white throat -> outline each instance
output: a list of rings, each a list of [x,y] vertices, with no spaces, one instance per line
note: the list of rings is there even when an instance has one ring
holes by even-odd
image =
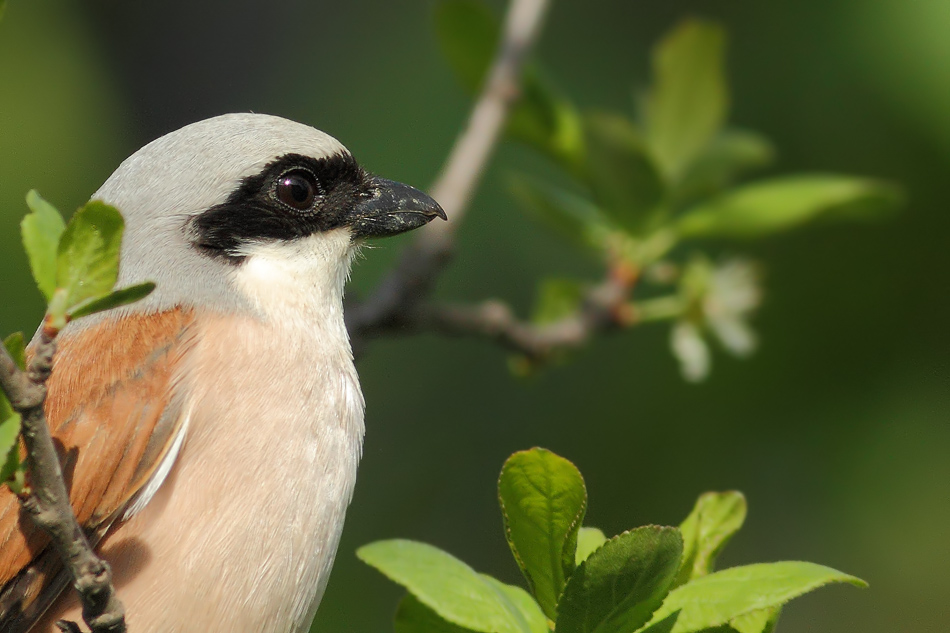
[[[283,320],[317,317],[310,325],[332,323],[343,326],[342,301],[344,289],[357,248],[352,242],[348,231],[342,229],[324,233],[318,233],[289,242],[252,243],[245,246],[240,254],[248,258],[238,267],[235,276],[236,285],[262,318],[279,322]]]

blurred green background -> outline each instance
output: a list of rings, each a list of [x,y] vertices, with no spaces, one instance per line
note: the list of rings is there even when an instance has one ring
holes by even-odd
[[[598,341],[568,364],[526,381],[511,378],[502,352],[486,343],[423,337],[375,343],[358,363],[368,407],[365,457],[334,573],[314,631],[388,631],[400,590],[354,558],[355,547],[378,538],[405,537],[429,541],[511,583],[520,579],[503,539],[493,485],[508,453],[539,444],[572,459],[585,474],[592,502],[587,522],[613,533],[644,523],[679,523],[702,490],[738,488],[749,496],[750,518],[721,561],[726,564],[785,559],[815,560],[866,578],[872,589],[830,588],[787,607],[779,631],[790,632],[944,631],[950,624],[950,440],[948,231],[950,227],[950,5],[946,0],[592,1],[556,2],[538,51],[560,86],[583,106],[631,110],[637,87],[646,85],[649,46],[681,17],[697,14],[722,21],[730,32],[729,68],[734,97],[731,121],[772,137],[781,155],[776,172],[827,170],[881,177],[904,184],[910,204],[889,223],[816,227],[751,245],[713,244],[713,251],[751,253],[767,267],[767,300],[756,322],[764,344],[750,362],[716,355],[712,379],[699,386],[685,385],[667,348],[668,328],[656,325]],[[4,256],[0,331],[33,330],[42,309],[18,241],[24,194],[32,186],[64,210],[78,207],[127,155],[154,137],[205,116],[239,110],[271,112],[312,124],[340,138],[373,171],[420,186],[431,182],[467,113],[468,101],[440,57],[432,30],[432,0],[322,2],[225,0],[155,2],[10,0],[0,29],[0,246]],[[506,194],[505,174],[538,162],[523,148],[504,145],[460,233],[458,257],[438,292],[453,301],[501,297],[525,311],[540,276],[598,274],[598,265],[525,217]],[[351,291],[366,291],[399,251],[400,239],[378,244],[357,267]]]

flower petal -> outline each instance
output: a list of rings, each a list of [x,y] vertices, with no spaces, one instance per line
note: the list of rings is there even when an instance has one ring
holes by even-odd
[[[700,382],[708,376],[711,362],[709,349],[696,326],[686,321],[678,321],[671,330],[671,348],[674,355],[679,361],[684,379],[690,382]]]
[[[757,266],[752,262],[744,259],[730,259],[716,266],[712,274],[706,309],[709,314],[723,314],[744,315],[756,309],[761,304],[760,272]]]
[[[755,351],[758,342],[756,334],[746,322],[738,318],[726,316],[717,318],[711,316],[708,321],[709,326],[726,349],[734,355],[740,357],[747,357]]]

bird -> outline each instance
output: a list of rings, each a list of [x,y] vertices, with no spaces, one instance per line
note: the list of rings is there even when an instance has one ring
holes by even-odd
[[[124,161],[91,197],[117,207],[125,218],[118,286],[154,281],[156,289],[143,301],[71,322],[60,333],[44,411],[59,451],[74,513],[98,551],[111,565],[132,633],[298,632],[307,630],[323,594],[353,491],[364,431],[364,402],[344,321],[342,293],[353,261],[364,239],[398,234],[447,216],[435,200],[415,188],[372,175],[335,138],[310,126],[262,113],[231,113],[192,123],[147,144]],[[0,493],[0,632],[48,633],[58,620],[80,621],[80,605],[56,554],[5,486]]]

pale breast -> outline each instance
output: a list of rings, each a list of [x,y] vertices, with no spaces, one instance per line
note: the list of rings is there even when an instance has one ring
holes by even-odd
[[[196,331],[178,387],[184,392],[188,426],[178,458],[153,498],[103,544],[102,552],[113,565],[119,595],[126,605],[130,630],[139,633],[263,633],[307,630],[324,589],[352,494],[361,448],[364,406],[342,317],[342,288],[349,262],[347,234],[333,240],[324,235],[323,241],[302,240],[291,259],[277,248],[250,257],[236,284],[260,310],[254,315],[219,314],[199,309],[193,325]],[[45,621],[65,616],[76,620],[75,599],[69,594]]]
[[[300,341],[293,351],[273,347],[267,327],[238,317],[217,317],[200,320],[203,331],[193,352],[191,405],[188,435],[175,466],[153,500],[105,543],[102,552],[114,565],[119,593],[127,608],[130,630],[146,633],[306,631],[327,581],[354,484],[363,428],[363,401],[351,360],[327,353],[318,340]],[[293,377],[276,382],[266,379],[277,371]],[[65,602],[50,619],[64,616]]]

